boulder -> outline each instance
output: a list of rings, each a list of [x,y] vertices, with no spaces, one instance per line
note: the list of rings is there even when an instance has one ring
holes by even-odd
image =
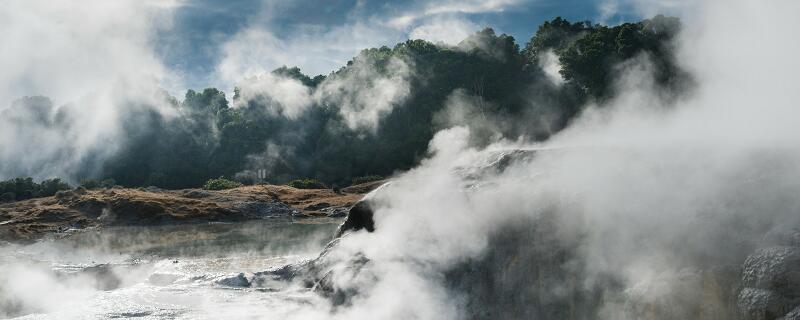
[[[797,306],[797,307],[785,315],[781,318],[778,320],[800,320],[800,305]]]
[[[781,295],[793,298],[800,297],[800,247],[779,246],[775,247],[763,248],[748,256],[744,263],[742,270],[742,286],[752,288],[772,290]]]
[[[785,298],[771,290],[752,288],[745,288],[740,291],[737,301],[737,305],[742,319],[751,320],[773,320],[786,314],[790,310],[788,306],[789,301]]]

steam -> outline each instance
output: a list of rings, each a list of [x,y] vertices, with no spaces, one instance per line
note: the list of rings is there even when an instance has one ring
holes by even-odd
[[[629,305],[671,306],[678,318],[683,307],[691,308],[700,289],[683,280],[685,276],[714,266],[737,264],[762,241],[764,234],[798,226],[800,205],[795,196],[800,190],[798,113],[796,107],[800,94],[793,80],[800,68],[796,57],[800,48],[785,35],[800,26],[791,16],[800,5],[785,1],[766,6],[745,1],[703,3],[697,20],[690,20],[679,40],[680,60],[699,80],[698,90],[679,101],[664,100],[654,85],[646,55],[625,66],[617,84],[621,96],[602,105],[590,106],[573,125],[541,146],[499,140],[482,151],[470,147],[468,127],[457,127],[439,132],[431,143],[431,158],[397,179],[376,200],[375,233],[357,233],[343,239],[339,250],[346,256],[361,253],[370,258],[369,269],[354,278],[347,273],[335,285],[362,290],[350,307],[334,316],[359,319],[377,315],[389,318],[456,319],[463,316],[457,308],[458,297],[444,291],[443,273],[460,262],[479,257],[486,251],[489,237],[520,221],[555,212],[558,241],[581,241],[575,263],[585,267],[585,284],[589,289],[610,277],[621,282],[623,288],[602,287],[607,296],[599,315],[607,320],[631,316]],[[466,181],[453,171],[479,163],[487,150],[529,149],[538,152],[534,160],[517,164],[500,173],[483,177],[465,192]],[[450,101],[468,101],[463,108],[474,108],[476,102],[461,95],[452,96]]]
[[[176,4],[172,2],[151,6],[151,2],[133,1],[83,1],[79,3],[58,0],[54,1],[9,1],[0,10],[0,26],[4,31],[4,45],[0,52],[0,100],[2,104],[0,122],[0,176],[4,178],[22,175],[32,176],[36,178],[73,177],[87,162],[97,164],[116,149],[121,121],[129,114],[145,108],[150,108],[169,114],[164,97],[157,85],[167,85],[175,79],[156,57],[150,40],[157,30],[169,27],[171,10]],[[37,98],[17,101],[11,108],[13,99],[43,94],[52,97],[52,101]],[[20,117],[28,120],[17,121]]]
[[[387,73],[380,73],[376,68],[376,63],[372,56],[359,55],[348,70],[342,74],[333,75],[324,81],[315,93],[315,98],[323,105],[331,104],[340,106],[340,114],[349,128],[354,130],[359,129],[376,130],[379,122],[382,117],[390,113],[395,106],[403,102],[410,93],[410,80],[412,73],[410,63],[400,58],[392,57],[385,66],[377,66],[384,68]]]
[[[558,56],[551,50],[546,51],[542,53],[538,60],[540,66],[548,78],[553,84],[558,85],[562,84],[565,81],[559,72],[561,70],[561,66],[558,60]]]
[[[800,9],[800,4],[786,0],[765,4],[736,0],[723,3],[708,1],[698,7],[678,40],[679,62],[697,78],[698,89],[680,100],[666,100],[654,85],[647,55],[620,67],[622,76],[616,83],[620,96],[601,105],[592,105],[568,128],[542,145],[494,138],[487,148],[477,149],[470,141],[478,130],[491,130],[499,122],[479,117],[482,101],[463,92],[452,93],[441,123],[456,126],[440,131],[430,143],[430,156],[420,166],[400,176],[376,198],[376,232],[357,232],[342,239],[334,254],[346,259],[360,253],[370,258],[368,269],[358,274],[343,272],[333,280],[338,288],[360,290],[351,304],[334,309],[319,299],[280,316],[299,319],[368,319],[377,318],[456,319],[464,317],[461,298],[446,288],[444,273],[461,263],[480,257],[488,251],[491,237],[520,222],[554,214],[557,241],[580,243],[574,263],[585,267],[581,285],[591,289],[608,277],[621,281],[621,288],[604,288],[609,297],[601,309],[603,319],[625,318],[627,302],[677,301],[696,292],[682,285],[682,274],[712,265],[733,264],[769,232],[800,224],[800,165],[797,75],[800,70],[800,45],[790,39],[800,23],[794,16]],[[57,173],[67,168],[41,171],[45,160],[63,156],[66,168],[94,153],[104,154],[115,132],[113,124],[120,120],[119,104],[142,99],[140,87],[123,87],[128,99],[119,101],[102,94],[76,100],[96,113],[76,113],[64,120],[25,113],[0,124],[0,175],[21,171]],[[405,60],[394,58],[385,66],[389,76],[379,76],[368,57],[358,57],[348,72],[329,77],[313,91],[295,80],[272,75],[259,76],[252,86],[241,90],[247,98],[275,100],[274,112],[292,119],[314,102],[342,105],[341,115],[351,129],[375,130],[380,119],[408,96],[414,68]],[[137,54],[101,51],[99,61],[130,58],[129,69],[87,73],[88,82],[103,88],[108,74],[138,74],[141,69],[164,75],[163,69],[151,59],[146,40],[151,28],[144,23],[132,23],[134,37],[107,31],[129,18],[118,15],[76,31],[92,31]],[[537,156],[471,182],[455,172],[482,162],[487,152],[510,149],[534,150]],[[9,73],[0,76],[0,84],[15,83],[31,70],[30,82],[69,94],[67,79],[46,80],[31,63],[9,67]],[[247,71],[249,54],[233,42],[218,70],[227,77]],[[271,53],[272,48],[294,48],[265,31],[248,31],[240,36],[248,40],[267,39],[268,48],[253,50],[257,55]],[[60,14],[66,4],[26,8],[28,2],[13,2],[21,12]],[[494,8],[477,5],[458,7],[453,4],[429,9],[430,14]],[[4,292],[18,293],[24,284],[2,277]],[[53,297],[83,297],[84,288],[76,284],[77,292],[56,290]],[[66,121],[64,126],[48,130],[48,121]],[[6,29],[14,30],[23,22],[10,18]],[[19,139],[36,142],[37,148],[14,142]],[[51,282],[46,276],[32,274],[34,281]],[[4,61],[15,61],[8,51],[0,51]],[[551,72],[558,67],[552,59],[544,63]],[[410,15],[397,25],[420,19],[418,15]],[[26,304],[37,306],[35,297],[25,295]],[[21,124],[43,132],[21,131]],[[137,8],[132,2],[114,2]],[[78,139],[78,144],[67,143],[66,139]],[[68,57],[78,60],[82,51]],[[20,52],[38,52],[31,47]],[[133,10],[134,16],[146,11]]]
[[[313,101],[310,88],[306,87],[303,83],[298,80],[268,73],[265,73],[242,82],[239,87],[241,99],[237,100],[240,104],[243,103],[255,102],[261,105],[267,106],[269,112],[275,116],[281,115],[291,119],[295,119],[308,109],[312,104]]]

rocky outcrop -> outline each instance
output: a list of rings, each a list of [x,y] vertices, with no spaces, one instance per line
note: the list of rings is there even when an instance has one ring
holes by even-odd
[[[742,319],[752,320],[790,319],[799,317],[796,311],[800,306],[800,241],[800,230],[791,230],[793,231],[768,234],[765,241],[774,245],[758,249],[747,257],[742,266],[741,289],[738,295],[737,305]]]
[[[558,233],[557,219],[555,213],[499,226],[496,233],[490,235],[489,244],[483,255],[456,265],[443,273],[444,284],[460,304],[466,319],[615,319],[800,320],[800,233],[797,229],[787,232],[770,231],[759,241],[748,236],[749,242],[739,244],[723,259],[708,261],[702,257],[686,256],[682,269],[655,278],[652,282],[633,285],[620,278],[618,274],[588,274],[591,267],[580,251],[584,240],[579,233],[570,237]],[[317,258],[255,274],[245,283],[249,286],[262,286],[277,282],[296,281],[330,299],[333,305],[347,305],[352,297],[358,294],[358,288],[341,285],[343,280],[370,276],[370,259],[359,252],[346,256],[335,254],[340,237],[347,237],[350,232],[374,232],[375,198],[379,192],[390,192],[390,188],[378,188],[352,207],[333,240]],[[484,161],[473,166],[456,168],[456,173],[465,179],[464,188],[481,188],[482,177],[499,172],[517,161],[527,161],[535,155],[534,151],[518,150],[491,153]]]

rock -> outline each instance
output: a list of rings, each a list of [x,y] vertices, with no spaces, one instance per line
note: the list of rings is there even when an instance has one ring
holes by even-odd
[[[377,181],[366,182],[361,184],[349,186],[344,188],[340,189],[340,192],[346,194],[365,194],[370,192],[378,188],[387,182],[387,180],[375,180]]]
[[[210,197],[212,194],[208,192],[200,190],[196,190],[192,189],[193,190],[184,190],[183,192],[183,196],[187,198],[197,199]]]
[[[250,281],[245,277],[244,273],[239,273],[239,274],[233,277],[231,277],[223,279],[217,281],[217,284],[233,287],[250,287]]]
[[[771,290],[752,288],[743,288],[740,293],[737,300],[737,306],[740,312],[742,319],[749,320],[769,320],[776,319],[786,314],[790,310],[787,306],[788,300]]]
[[[339,218],[346,217],[348,214],[348,209],[342,208],[332,208],[334,209],[326,210],[327,212],[326,216],[332,218]]]
[[[55,197],[55,198],[59,200],[63,199],[67,199],[72,198],[76,196],[75,192],[74,192],[70,190],[63,190],[56,192]]]
[[[92,283],[96,289],[105,291],[117,289],[122,286],[123,282],[121,278],[116,274],[119,272],[115,272],[115,266],[108,264],[99,264],[87,267],[76,270],[73,272],[66,272],[56,274],[60,277],[79,277],[90,278],[94,281]]]
[[[331,204],[326,202],[321,202],[305,207],[304,210],[309,211],[318,211],[327,208],[331,206]]]
[[[787,319],[800,318],[800,312],[793,311],[800,302],[800,246],[783,246],[763,247],[747,257],[742,267],[741,284],[744,288],[740,291],[737,301],[737,306],[744,320],[756,320]],[[793,233],[768,233],[765,237],[765,243],[794,244],[795,239]]]
[[[781,318],[778,320],[800,320],[800,305],[797,306],[797,307],[785,315]]]
[[[800,297],[800,247],[779,246],[760,249],[755,253],[748,256],[744,263],[742,273],[742,285],[745,287],[775,290],[779,294],[791,297]]]

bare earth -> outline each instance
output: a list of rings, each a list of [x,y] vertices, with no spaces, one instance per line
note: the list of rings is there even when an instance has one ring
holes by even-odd
[[[351,206],[382,182],[376,181],[342,189],[338,194],[329,189],[299,189],[278,185],[256,185],[218,191],[195,189],[174,190],[117,188],[98,190],[80,190],[62,191],[57,196],[0,204],[0,239],[10,241],[31,241],[48,234],[56,234],[72,229],[109,226],[155,225],[212,222],[231,222],[258,219],[278,219],[290,221],[322,217],[343,217]]]

